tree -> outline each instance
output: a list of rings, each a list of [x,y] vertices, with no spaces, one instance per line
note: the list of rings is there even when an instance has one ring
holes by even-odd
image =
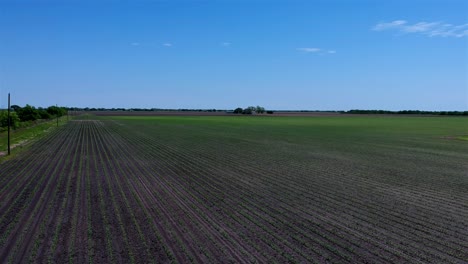
[[[251,115],[252,114],[252,110],[249,108],[247,108],[243,110],[242,114],[247,114]]]
[[[256,112],[260,114],[264,113],[265,112],[265,108],[260,106],[257,106],[256,108]]]
[[[252,114],[256,113],[256,107],[252,106],[250,106],[248,107],[243,110],[243,114]]]
[[[26,106],[17,110],[17,113],[20,120],[24,122],[25,121],[34,121],[40,118],[40,116],[36,108],[27,104]]]
[[[49,106],[47,109],[47,112],[52,116],[60,117],[66,114],[66,109],[62,107],[53,106]],[[94,110],[96,110],[95,108]]]
[[[17,110],[21,109],[21,107],[17,105],[11,105],[11,109],[13,109],[13,111],[19,111]]]
[[[238,114],[253,114],[258,113],[260,114],[265,113],[265,108],[264,108],[260,106],[250,106],[243,109],[239,107],[234,110],[233,113]]]
[[[233,111],[233,113],[238,114],[242,114],[243,113],[243,109],[239,107],[237,108]]]
[[[2,127],[6,128],[8,125],[8,112],[6,111],[0,111],[0,127]],[[18,127],[20,120],[15,112],[11,112],[10,115],[10,123],[11,127],[15,129]]]
[[[46,109],[40,108],[37,110],[40,117],[40,119],[50,119],[51,117],[51,116]]]

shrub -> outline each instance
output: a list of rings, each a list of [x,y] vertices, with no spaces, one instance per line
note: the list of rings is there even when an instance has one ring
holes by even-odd
[[[8,112],[6,111],[0,111],[0,127],[5,128],[8,126]],[[11,112],[10,115],[10,123],[12,128],[16,129],[19,125],[20,120],[15,112]]]

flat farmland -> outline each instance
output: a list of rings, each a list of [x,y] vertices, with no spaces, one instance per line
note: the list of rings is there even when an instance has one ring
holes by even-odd
[[[75,119],[45,136],[16,157],[0,164],[0,262],[113,263],[276,263],[468,263],[468,141],[457,139],[468,134],[468,119],[455,117],[408,117],[326,116],[322,117],[146,116],[90,116],[81,120]]]

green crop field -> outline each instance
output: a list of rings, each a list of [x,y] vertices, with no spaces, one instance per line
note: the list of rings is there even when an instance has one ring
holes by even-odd
[[[53,131],[16,157],[0,164],[0,261],[107,262],[186,262],[209,263],[221,262],[396,263],[461,263],[468,260],[468,141],[462,139],[468,135],[468,119],[458,117],[352,116],[322,117],[222,116],[91,116],[82,120],[76,119]]]

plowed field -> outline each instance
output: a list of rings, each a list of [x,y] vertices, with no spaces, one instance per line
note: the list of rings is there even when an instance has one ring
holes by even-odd
[[[295,262],[316,263],[468,263],[468,141],[453,139],[468,132],[467,118],[401,117],[164,117],[91,117],[84,120],[74,120],[52,132],[15,158],[0,164],[0,262],[146,263],[187,262],[206,263]]]

